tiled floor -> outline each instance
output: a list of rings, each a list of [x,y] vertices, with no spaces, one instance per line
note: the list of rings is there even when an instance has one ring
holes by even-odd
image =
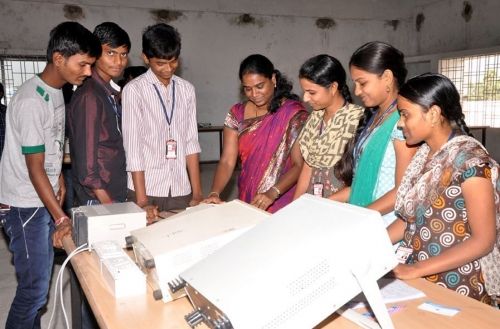
[[[16,283],[14,268],[11,262],[11,255],[8,248],[3,230],[0,234],[0,313],[0,327],[4,328],[11,302],[15,293]],[[53,308],[55,288],[55,282],[60,268],[60,264],[55,264],[49,300],[46,313],[42,316],[42,328],[48,328],[50,318]],[[215,164],[205,164],[201,166],[201,176],[204,195],[207,195],[210,189],[215,168]],[[70,291],[67,269],[65,270],[63,285],[63,298],[71,328]],[[64,321],[62,310],[60,306],[60,300],[58,300],[58,304],[56,308],[56,314],[51,328],[61,329],[66,328]],[[237,193],[235,174],[229,184],[222,196],[227,200],[234,199]]]

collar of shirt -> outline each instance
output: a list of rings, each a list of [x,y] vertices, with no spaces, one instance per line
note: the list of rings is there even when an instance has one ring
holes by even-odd
[[[147,81],[158,86],[162,86],[166,87],[158,78],[153,72],[151,69],[148,69],[146,73],[143,75],[145,76]],[[177,77],[176,75],[172,75],[171,81],[174,80],[176,81],[176,85],[177,83]]]
[[[119,93],[119,91],[118,91],[112,87],[111,83],[108,83],[103,80],[99,75],[95,69],[94,67],[92,70],[92,76],[91,76],[95,81],[97,83],[103,87],[105,89],[107,96],[117,96]]]

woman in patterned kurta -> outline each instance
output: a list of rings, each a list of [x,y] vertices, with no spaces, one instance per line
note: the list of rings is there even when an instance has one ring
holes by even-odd
[[[344,186],[343,182],[335,176],[334,167],[341,157],[349,140],[354,136],[364,109],[357,105],[353,104],[350,92],[346,82],[346,73],[340,62],[336,58],[323,54],[308,59],[302,66],[299,72],[300,83],[304,93],[303,100],[309,104],[313,111],[304,126],[297,140],[304,160],[304,164],[297,183],[294,199],[305,193],[328,197]]]
[[[416,154],[406,171],[398,191],[395,209],[399,219],[388,228],[393,243],[402,239],[401,247],[411,250],[408,259],[408,264],[400,264],[394,270],[396,277],[404,279],[423,277],[432,282],[484,302],[490,301],[485,284],[485,274],[482,259],[486,255],[498,258],[498,247],[495,243],[497,230],[495,224],[498,217],[498,165],[478,142],[468,134],[459,101],[459,94],[449,79],[439,74],[426,74],[409,80],[402,88],[397,103],[402,117],[397,125],[402,128],[408,144],[424,142]],[[497,259],[497,271],[500,259]]]

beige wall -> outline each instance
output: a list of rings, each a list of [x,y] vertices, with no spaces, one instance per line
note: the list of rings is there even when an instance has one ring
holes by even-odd
[[[66,3],[80,5],[84,17],[77,20],[90,29],[104,21],[115,21],[128,31],[132,40],[131,65],[141,65],[140,50],[141,31],[147,26],[156,22],[151,10],[164,9],[175,10],[181,15],[170,23],[180,30],[183,40],[180,75],[192,82],[196,88],[198,103],[198,121],[221,125],[230,106],[239,99],[239,82],[237,76],[239,62],[250,53],[261,53],[269,57],[278,68],[294,80],[298,92],[296,75],[302,62],[309,57],[321,53],[329,53],[346,64],[351,53],[363,43],[374,40],[386,41],[403,50],[408,56],[412,56],[500,45],[500,21],[496,18],[500,10],[500,0],[469,0],[473,9],[471,19],[467,23],[461,15],[464,1],[460,0],[421,0],[411,1],[389,0],[225,0],[190,0],[176,1],[146,0],[142,1],[119,0],[44,1],[40,0],[2,1],[0,8],[0,52],[12,54],[44,54],[49,30],[58,23],[67,19],[63,8]],[[200,137],[203,150],[202,158],[211,159],[217,157],[216,135],[206,134]],[[327,29],[318,28],[315,21],[320,17],[332,17],[336,25]],[[255,19],[253,24],[238,24],[238,16],[249,12]],[[416,31],[415,20],[419,12],[425,16],[420,31]],[[399,22],[396,28],[389,24],[392,19]]]

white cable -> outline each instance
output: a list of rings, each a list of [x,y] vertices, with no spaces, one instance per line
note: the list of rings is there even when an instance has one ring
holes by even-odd
[[[51,328],[52,321],[56,310],[58,296],[57,292],[58,286],[60,290],[61,305],[65,321],[66,328],[69,329],[69,324],[66,312],[64,305],[63,296],[63,280],[64,270],[67,264],[71,258],[80,253],[87,250],[87,242],[74,250],[69,254],[63,263],[58,273],[55,285],[55,295],[54,299],[53,308],[48,326],[47,328]]]
[[[60,295],[61,305],[65,320],[67,328],[68,329],[69,329],[69,325],[65,308],[63,300],[63,289],[64,275],[64,271],[60,271],[61,278],[60,279]],[[87,243],[84,244],[79,247],[80,248],[77,252],[75,248],[75,253],[67,258],[63,264],[62,269],[64,270],[65,267],[72,257],[84,251],[89,250],[87,247],[87,249],[85,248],[87,244]]]
[[[61,285],[61,290],[62,288],[62,284],[63,283],[59,284],[59,282],[62,282],[61,277],[61,275],[63,272],[68,261],[75,255],[80,252],[84,250],[85,244],[76,249],[68,255],[67,259],[64,261],[58,273],[55,286],[55,293],[54,304],[51,316],[49,323],[48,328],[50,328],[55,312],[57,301],[58,293],[57,295],[57,290]],[[67,318],[67,317],[64,310],[63,311],[64,317],[65,317],[66,327],[67,328],[69,329],[69,326]],[[62,298],[61,299],[61,304],[64,308],[64,304]]]
[[[86,248],[85,248],[87,244],[85,243],[74,250],[67,258],[63,263],[60,270],[58,275],[60,294],[61,306],[63,313],[66,325],[66,328],[69,329],[69,325],[63,299],[63,284],[64,270],[67,264],[73,256],[74,256],[84,251],[86,251]],[[56,291],[56,299],[57,297],[57,289]],[[57,281],[56,283],[56,290],[57,288]]]
[[[22,224],[23,229],[31,220],[36,214],[40,208],[41,207],[37,207],[37,208],[34,212],[28,219],[25,223]]]

